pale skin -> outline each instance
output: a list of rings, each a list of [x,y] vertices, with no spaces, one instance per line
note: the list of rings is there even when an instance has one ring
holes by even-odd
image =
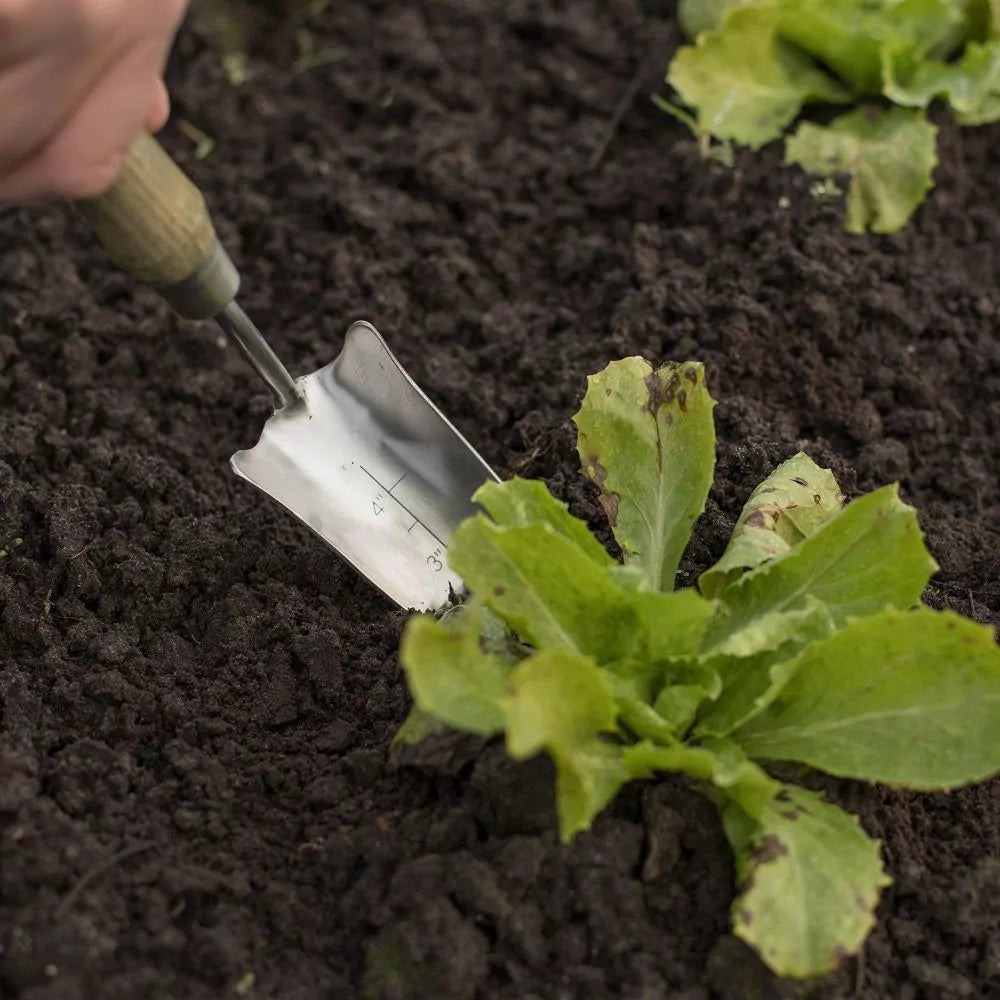
[[[0,202],[19,203],[53,199],[82,199],[103,193],[115,179],[126,151],[143,128],[156,133],[169,115],[169,101],[162,77],[166,60],[188,0],[0,0]]]

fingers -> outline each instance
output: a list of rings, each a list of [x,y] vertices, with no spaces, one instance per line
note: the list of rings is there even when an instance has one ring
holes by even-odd
[[[175,29],[186,6],[181,0],[0,0],[0,165],[0,201],[23,201],[47,198],[87,198],[103,192],[113,180],[132,141],[143,130],[158,131],[167,121],[170,103],[161,77]],[[16,45],[6,28],[28,9],[24,5],[31,4],[32,24],[22,23],[20,56],[9,56]],[[74,34],[64,25],[54,27],[51,17],[54,8],[74,13]],[[48,26],[47,38],[39,25]]]
[[[5,176],[0,175],[0,198],[17,201],[42,198],[79,199],[93,197],[107,189],[116,177],[124,156],[135,137],[151,122],[158,127],[163,125],[166,111],[161,81],[156,73],[160,64],[158,54],[149,52],[149,42],[131,52],[100,78],[62,128],[37,154]]]
[[[65,4],[60,0],[54,3],[43,0],[0,0],[0,63],[9,63],[34,51],[47,42],[66,20]]]
[[[0,114],[0,168],[6,168],[38,151],[58,131],[100,79],[130,46],[137,28],[127,20],[128,0],[0,0]]]

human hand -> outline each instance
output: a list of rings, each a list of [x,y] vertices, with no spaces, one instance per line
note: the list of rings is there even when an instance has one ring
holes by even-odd
[[[50,198],[80,199],[100,195],[110,186],[132,141],[144,129],[157,132],[168,118],[169,100],[161,77],[172,41],[187,6],[186,0],[0,0],[0,201],[19,202]]]

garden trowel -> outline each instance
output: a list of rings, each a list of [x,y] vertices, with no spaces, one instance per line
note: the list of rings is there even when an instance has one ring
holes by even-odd
[[[294,380],[236,301],[241,277],[217,238],[202,195],[151,136],[142,135],[131,148],[118,178],[106,194],[78,205],[113,261],[135,278],[150,285],[185,319],[216,319],[275,394],[276,406],[255,446],[232,455],[232,469],[298,517],[368,579],[404,608],[435,610],[462,591],[462,582],[448,564],[448,543],[457,524],[477,511],[471,495],[486,481],[498,477],[406,373],[372,325],[358,321],[349,328],[340,354],[327,366]]]

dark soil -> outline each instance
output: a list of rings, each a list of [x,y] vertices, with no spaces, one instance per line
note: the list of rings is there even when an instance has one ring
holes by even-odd
[[[671,781],[633,787],[573,846],[557,846],[547,765],[507,766],[498,748],[446,745],[401,768],[387,761],[387,744],[409,705],[395,653],[404,618],[293,520],[229,474],[228,455],[253,442],[270,405],[262,386],[213,329],[183,324],[111,267],[69,210],[52,208],[0,214],[0,718],[0,997],[7,1000],[267,998],[749,1000],[789,995],[726,932],[733,871],[712,807]],[[629,0],[335,0],[312,27],[314,46],[334,60],[296,73],[297,32],[262,19],[252,36],[249,83],[230,85],[209,22],[197,14],[180,39],[171,70],[177,108],[163,139],[207,193],[224,239],[245,270],[244,303],[297,373],[327,362],[352,318],[373,320],[415,377],[502,474],[538,476],[597,525],[599,508],[578,474],[570,419],[589,375],[624,354],[707,361],[720,432],[717,488],[684,568],[694,574],[718,555],[746,495],[773,465],[801,447],[836,470],[849,494],[899,478],[941,566],[928,599],[994,625],[1000,621],[1000,183],[997,128],[960,133],[943,122],[938,187],[909,229],[894,238],[846,237],[837,207],[820,203],[773,149],[726,169],[701,162],[689,134],[647,102],[677,40],[668,23]],[[821,987],[823,998],[1000,998],[1000,781],[945,796],[918,796],[831,782],[826,787],[881,839],[894,880],[865,954]],[[598,165],[591,165],[620,100],[639,73],[636,95]],[[197,161],[181,118],[215,138],[214,152]]]

